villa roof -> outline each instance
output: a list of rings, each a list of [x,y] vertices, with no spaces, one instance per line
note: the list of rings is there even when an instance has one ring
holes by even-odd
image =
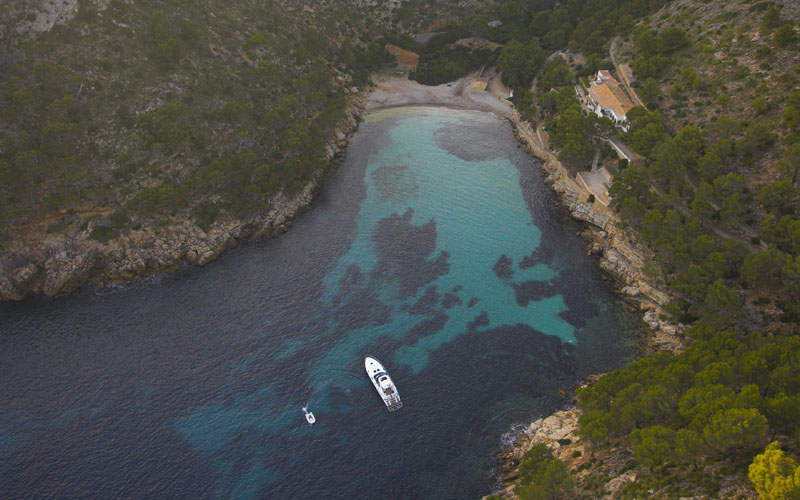
[[[615,82],[606,81],[602,83],[590,86],[589,95],[604,109],[612,109],[618,117],[622,117],[626,115],[629,110],[635,107],[633,103],[623,91]]]
[[[613,76],[611,74],[608,70],[598,70],[598,77],[602,78],[603,79],[609,79],[614,80]]]

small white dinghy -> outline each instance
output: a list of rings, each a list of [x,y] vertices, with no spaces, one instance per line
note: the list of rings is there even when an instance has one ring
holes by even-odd
[[[309,425],[314,425],[316,421],[314,414],[312,412],[308,411],[306,407],[303,407],[302,409],[304,413],[306,421],[307,421]]]

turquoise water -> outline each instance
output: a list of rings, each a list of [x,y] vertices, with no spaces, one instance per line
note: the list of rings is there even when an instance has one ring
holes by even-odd
[[[570,343],[575,342],[574,328],[558,315],[567,310],[562,297],[558,294],[520,306],[515,299],[514,285],[528,281],[549,282],[558,272],[544,263],[527,269],[516,267],[513,277],[499,277],[493,268],[503,254],[517,265],[539,245],[541,234],[523,198],[518,168],[505,157],[493,157],[485,160],[465,161],[438,143],[437,136],[448,133],[447,128],[461,126],[463,112],[415,110],[413,116],[403,117],[408,111],[402,108],[372,114],[371,121],[378,121],[402,117],[390,131],[381,151],[370,160],[365,174],[366,198],[358,212],[356,235],[347,253],[325,280],[328,304],[340,291],[339,283],[350,266],[356,266],[365,274],[374,273],[378,261],[373,232],[382,219],[399,217],[402,223],[420,228],[430,224],[435,226],[435,245],[429,254],[418,259],[418,265],[426,266],[441,258],[448,265],[448,271],[427,282],[427,286],[452,293],[459,301],[448,310],[448,321],[440,330],[398,350],[394,358],[396,363],[409,366],[415,374],[426,367],[430,353],[467,332],[467,326],[483,313],[487,319],[477,331],[487,331],[505,324],[526,324]],[[432,316],[409,313],[409,307],[425,294],[426,287],[400,291],[390,282],[383,289],[382,303],[393,305],[388,320],[377,328],[372,326],[352,332],[330,352],[326,365],[336,365],[357,355],[360,350],[381,337],[402,337]],[[496,127],[500,124],[495,116],[472,113],[469,118],[473,127]],[[389,265],[389,272],[404,272]]]
[[[508,430],[567,404],[558,392],[588,374],[612,369],[633,356],[639,346],[637,322],[616,297],[575,233],[581,227],[566,217],[555,197],[541,181],[536,163],[518,148],[508,123],[490,114],[434,108],[404,108],[373,112],[354,137],[339,168],[329,178],[314,205],[283,237],[241,246],[202,269],[185,268],[171,276],[101,291],[89,287],[71,296],[0,305],[0,490],[14,498],[396,498],[463,499],[487,495],[496,481],[496,455]],[[392,373],[405,406],[389,414],[363,372],[366,354],[377,356]],[[318,423],[310,428],[303,419],[303,405],[315,413]]]

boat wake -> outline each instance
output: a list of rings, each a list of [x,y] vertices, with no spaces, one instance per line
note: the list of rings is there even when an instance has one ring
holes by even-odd
[[[303,407],[302,410],[304,413],[305,418],[307,422],[310,426],[315,424],[316,420],[316,419],[313,413],[307,410],[307,407]]]
[[[92,284],[93,288],[92,292],[96,296],[101,297],[108,296],[134,289],[146,288],[160,285],[165,276],[160,274],[156,274],[139,278],[137,279],[122,283],[110,283],[102,286],[95,283]]]
[[[520,423],[512,424],[509,430],[501,435],[500,442],[500,447],[501,451],[513,445],[517,438],[524,433],[528,429],[528,424]]]

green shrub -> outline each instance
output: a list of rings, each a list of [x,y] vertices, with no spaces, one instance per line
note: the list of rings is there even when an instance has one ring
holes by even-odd
[[[519,467],[520,484],[516,491],[521,500],[542,500],[563,497],[572,489],[573,480],[565,463],[554,458],[551,451],[542,444],[535,446],[524,455]]]
[[[774,37],[775,44],[779,47],[783,48],[787,48],[797,40],[797,36],[795,30],[793,26],[789,24],[786,24],[782,26],[775,32]]]
[[[117,231],[115,231],[111,225],[105,225],[96,224],[92,229],[89,236],[90,239],[102,242],[106,242],[116,238],[118,235]]]

